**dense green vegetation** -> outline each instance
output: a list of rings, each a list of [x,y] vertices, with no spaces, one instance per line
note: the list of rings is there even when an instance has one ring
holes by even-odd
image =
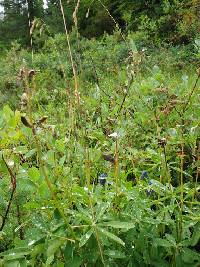
[[[3,1],[6,14],[0,22],[0,37],[1,47],[0,62],[0,262],[0,266],[11,267],[37,266],[74,267],[122,266],[126,267],[155,266],[198,267],[200,263],[200,154],[200,108],[199,103],[200,91],[200,43],[198,14],[199,10],[198,1],[107,1],[69,1],[64,3],[57,1],[47,1],[47,9],[43,8],[42,1],[12,1]],[[68,29],[64,31],[62,14]],[[15,30],[19,25],[23,25],[20,32]]]

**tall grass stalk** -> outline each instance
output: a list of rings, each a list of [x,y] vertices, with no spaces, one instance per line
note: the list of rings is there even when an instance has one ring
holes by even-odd
[[[26,0],[27,10],[27,14],[28,18],[29,28],[30,42],[31,49],[32,59],[33,61],[33,53],[34,55],[33,50],[33,41],[32,34],[32,30],[34,26],[34,24],[33,26],[30,18],[29,6],[29,2],[27,2],[32,0]]]
[[[74,94],[77,101],[78,106],[80,103],[80,97],[78,89],[78,80],[75,66],[72,54],[72,49],[71,49],[69,33],[68,33],[66,21],[65,17],[64,10],[62,2],[62,0],[59,0],[60,7],[62,15],[64,27],[67,40],[68,49],[71,63],[73,73],[74,81]]]

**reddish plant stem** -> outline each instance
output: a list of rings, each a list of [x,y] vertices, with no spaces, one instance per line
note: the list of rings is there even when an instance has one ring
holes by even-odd
[[[13,200],[14,195],[16,188],[16,176],[15,176],[2,155],[2,158],[7,168],[11,178],[11,183],[12,189],[9,201],[6,209],[5,214],[3,217],[2,223],[0,229],[0,231],[2,231],[6,223],[7,218],[10,210],[11,204]]]

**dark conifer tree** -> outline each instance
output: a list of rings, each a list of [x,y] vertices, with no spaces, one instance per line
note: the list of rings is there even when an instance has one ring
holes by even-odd
[[[14,40],[18,40],[19,41],[23,44],[29,44],[29,29],[30,31],[28,16],[28,11],[30,16],[30,21],[33,21],[34,17],[39,17],[39,18],[43,17],[43,1],[41,0],[5,0],[0,2],[4,10],[4,14],[1,20],[0,25],[0,41],[5,43],[9,43]]]

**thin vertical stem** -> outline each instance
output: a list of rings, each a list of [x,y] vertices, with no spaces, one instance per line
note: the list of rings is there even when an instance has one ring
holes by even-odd
[[[182,239],[182,233],[183,227],[182,229],[183,225],[182,226],[183,222],[183,206],[184,200],[183,195],[184,191],[183,184],[183,179],[184,163],[184,147],[183,138],[183,134],[182,132],[182,137],[181,150],[181,154],[180,158],[181,156],[180,163],[180,188],[181,192],[180,199],[180,214],[179,231],[179,241],[183,240]]]
[[[165,161],[165,170],[167,178],[167,180],[170,186],[171,182],[171,178],[168,166],[167,161],[166,146],[163,146],[164,157]]]
[[[119,159],[118,144],[118,140],[116,137],[115,146],[115,153],[114,168],[114,174],[116,186],[116,194],[118,194],[119,188],[119,178],[118,180],[119,176],[118,178],[119,172]]]
[[[80,98],[78,90],[78,83],[76,70],[73,58],[72,53],[70,42],[69,34],[67,28],[66,20],[65,17],[64,10],[62,2],[62,0],[59,0],[60,6],[61,11],[63,19],[64,27],[67,40],[68,47],[70,58],[72,68],[73,72],[74,82],[74,93],[77,100],[77,103],[80,104]]]
[[[200,159],[200,141],[198,141],[197,146],[197,154],[196,169],[197,167],[195,181],[194,192],[192,200],[192,204],[194,202],[195,196],[197,193],[198,177],[199,179],[200,169],[199,165]]]
[[[102,247],[100,241],[97,227],[96,222],[95,214],[92,201],[90,189],[90,167],[89,156],[89,152],[87,148],[86,149],[86,157],[85,164],[86,180],[87,185],[88,193],[89,206],[92,214],[92,219],[93,223],[92,225],[94,228],[96,238],[98,246],[101,259],[103,266],[105,266],[105,262],[104,260]]]
[[[33,45],[32,30],[31,32],[32,24],[31,26],[32,23],[30,18],[29,5],[29,1],[31,0],[26,0],[27,10],[28,21],[29,27],[30,42],[31,47],[32,61],[33,59]]]
[[[89,152],[87,147],[85,152],[86,154],[85,166],[86,174],[86,181],[87,187],[89,190],[90,186],[90,165]]]
[[[111,14],[109,10],[108,9],[101,0],[98,0],[99,2],[106,11],[107,12],[109,16],[112,20],[114,23],[116,27],[116,28],[120,30],[120,34],[127,47],[129,48],[129,44],[127,42],[125,37],[121,31],[118,24],[114,18]]]

